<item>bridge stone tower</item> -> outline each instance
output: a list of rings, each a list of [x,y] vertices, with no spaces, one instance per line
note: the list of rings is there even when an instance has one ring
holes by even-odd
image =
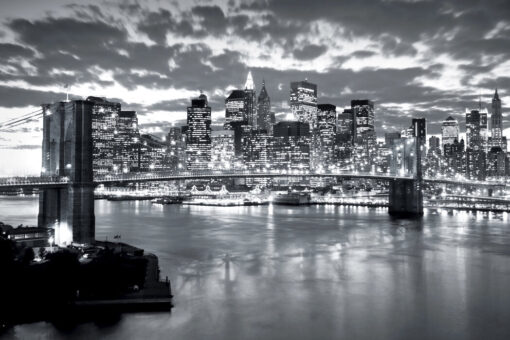
[[[81,243],[93,243],[95,236],[94,196],[92,153],[93,148],[92,137],[92,102],[80,100],[43,105],[42,176],[67,176],[70,180],[66,188],[51,188],[41,190],[39,197],[39,205],[38,226],[55,228],[55,242],[60,245],[66,245],[72,242]]]
[[[421,158],[422,152],[421,137],[414,137],[414,141],[411,142],[415,145],[410,155],[412,158],[412,167],[411,172],[414,178],[404,179],[394,179],[389,182],[389,212],[391,215],[412,216],[419,216],[423,215],[423,184],[422,165]],[[415,136],[418,136],[418,122],[413,122],[413,127],[415,131]]]

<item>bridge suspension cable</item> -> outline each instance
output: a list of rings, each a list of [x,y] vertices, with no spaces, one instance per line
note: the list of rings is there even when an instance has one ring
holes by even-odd
[[[40,118],[43,114],[43,112],[42,108],[35,111],[16,117],[10,119],[6,121],[0,123],[0,129],[4,129],[16,127],[18,126],[29,122]]]

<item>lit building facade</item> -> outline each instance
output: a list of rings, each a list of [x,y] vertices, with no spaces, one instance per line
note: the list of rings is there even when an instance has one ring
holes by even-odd
[[[348,109],[344,109],[343,112],[338,114],[337,121],[337,144],[348,144],[353,145],[355,140],[356,132],[356,121],[353,116],[353,112],[350,108]]]
[[[496,88],[494,95],[492,99],[492,103],[491,108],[492,106],[491,123],[491,134],[492,138],[497,139],[502,138],[503,126],[502,122],[503,122],[502,114],[501,103],[497,89]]]
[[[467,147],[472,149],[479,150],[483,150],[483,138],[481,133],[482,123],[482,116],[479,110],[466,110],[466,137]]]
[[[450,116],[445,120],[443,121],[441,126],[442,142],[442,146],[443,150],[446,144],[453,144],[455,140],[459,140],[459,122],[452,117]]]
[[[505,152],[507,152],[507,138],[503,134],[503,121],[501,105],[501,101],[498,93],[496,88],[492,101],[491,129],[491,135],[488,139],[488,150],[490,150],[494,147],[499,147]]]
[[[216,170],[220,169],[225,170],[229,170],[234,168],[235,158],[235,154],[234,139],[235,135],[233,130],[218,130],[211,132],[211,158],[212,168]]]
[[[166,140],[168,148],[167,151],[169,166],[171,170],[181,170],[186,168],[186,133],[183,133],[182,127],[171,127],[167,136],[167,140]]]
[[[192,99],[191,106],[187,108],[187,123],[188,129],[186,133],[186,145],[187,167],[188,170],[199,170],[208,169],[211,158],[211,109],[208,105],[207,95],[201,94],[198,98]]]
[[[506,175],[506,171],[508,164],[508,159],[506,154],[501,147],[492,147],[487,154],[487,172],[486,174],[488,178],[497,179],[503,179]]]
[[[317,115],[317,85],[309,82],[305,80],[306,81],[290,82],[290,99],[289,103],[291,111],[295,119],[300,122],[305,122],[309,124],[313,127],[315,126]]]
[[[114,173],[125,173],[139,169],[138,168],[138,160],[137,156],[138,145],[140,141],[140,135],[138,127],[138,121],[136,111],[120,111],[118,115],[118,119],[114,135],[115,146],[114,147],[114,162],[113,169]]]
[[[265,169],[269,169],[270,161],[268,151],[268,143],[270,139],[270,135],[269,137],[266,130],[251,129],[243,134],[242,144],[243,152],[243,162],[245,167],[250,170]]]
[[[463,139],[459,140],[455,139],[453,143],[445,144],[443,148],[443,155],[445,162],[444,174],[450,177],[452,177],[457,174],[462,175],[466,175],[466,162],[465,143]]]
[[[248,74],[244,90],[244,105],[246,114],[246,118],[248,123],[251,127],[256,129],[258,121],[257,112],[256,94],[254,82],[250,71]]]
[[[167,144],[156,137],[152,135],[146,134],[142,134],[140,137],[140,141],[138,144],[138,171],[144,172],[155,171],[167,170],[169,167],[169,162],[167,154]]]
[[[258,117],[257,128],[267,131],[269,135],[272,135],[272,129],[274,122],[274,115],[271,111],[271,107],[270,98],[268,94],[265,86],[265,82],[263,81],[261,90],[258,97]]]
[[[290,170],[299,170],[310,169],[310,147],[311,143],[310,130],[310,124],[298,121],[283,121],[275,124],[273,132],[273,137],[270,141],[270,157],[273,169],[289,171]]]
[[[245,107],[245,90],[233,90],[230,94],[225,100],[225,122],[224,129],[232,129],[232,123],[242,121],[247,121],[247,115]]]
[[[336,106],[331,104],[319,104],[317,114],[318,147],[319,157],[319,167],[328,168],[335,164],[335,149],[334,151],[336,135]]]
[[[106,98],[89,96],[86,100],[93,103],[92,116],[93,159],[93,167],[94,175],[112,173],[114,169],[115,132],[120,111],[121,111],[121,104],[117,102],[111,102],[104,99]]]
[[[375,127],[374,122],[374,105],[373,101],[369,100],[351,100],[351,109],[354,117],[356,121],[356,126],[355,143],[369,149],[369,151],[375,149],[376,139]]]

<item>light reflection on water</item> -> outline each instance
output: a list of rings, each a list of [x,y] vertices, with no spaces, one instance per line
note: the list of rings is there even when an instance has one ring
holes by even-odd
[[[508,215],[427,209],[423,220],[400,220],[390,218],[385,209],[378,208],[330,206],[292,207],[273,206],[253,207],[158,206],[146,201],[112,202],[101,200],[96,203],[97,239],[105,239],[120,234],[123,241],[143,248],[159,256],[162,277],[170,276],[175,297],[175,307],[171,314],[144,313],[124,315],[119,323],[104,328],[90,323],[81,325],[70,334],[63,334],[47,323],[38,323],[16,327],[13,335],[28,339],[43,334],[43,338],[76,337],[141,338],[150,333],[152,338],[201,339],[206,338],[229,339],[303,339],[346,338],[387,339],[402,338],[425,339],[510,338],[510,329],[506,321],[510,319],[510,231]],[[0,199],[0,220],[16,223],[35,223],[37,214],[37,199]]]

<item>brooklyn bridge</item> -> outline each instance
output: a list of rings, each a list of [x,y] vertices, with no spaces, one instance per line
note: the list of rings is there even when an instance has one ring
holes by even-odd
[[[39,189],[39,206],[38,225],[44,227],[60,228],[59,233],[68,233],[66,239],[79,243],[91,243],[95,238],[94,195],[94,188],[99,185],[121,185],[129,183],[172,181],[203,180],[283,178],[294,179],[330,179],[338,181],[347,179],[374,180],[385,182],[389,188],[388,209],[390,214],[418,216],[423,215],[423,185],[450,186],[469,188],[477,188],[483,192],[482,197],[490,197],[497,192],[504,192],[507,186],[506,182],[482,181],[472,181],[444,178],[424,178],[422,174],[419,142],[415,143],[416,150],[412,168],[406,175],[373,172],[367,173],[349,171],[271,170],[248,171],[244,170],[217,171],[213,170],[191,171],[159,171],[155,172],[94,176],[93,171],[92,103],[86,100],[72,100],[57,110],[45,112],[43,119],[42,168],[45,169],[39,177],[22,177],[0,178],[0,189],[6,190],[21,189]]]

